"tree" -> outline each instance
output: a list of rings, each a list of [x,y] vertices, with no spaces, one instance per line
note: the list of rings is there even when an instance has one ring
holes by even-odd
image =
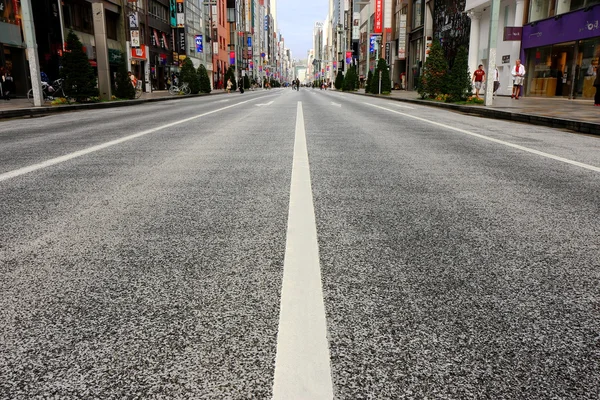
[[[340,70],[339,69],[336,78],[334,82],[334,85],[336,89],[341,90],[344,88],[344,76],[342,71]]]
[[[237,81],[235,75],[235,71],[233,66],[230,66],[227,70],[224,77],[225,85],[226,88],[227,82],[230,79],[232,83],[232,91],[236,91],[237,89]]]
[[[200,92],[203,93],[210,93],[211,91],[211,85],[207,70],[203,64],[200,64],[200,65],[197,70],[197,73],[200,84]]]
[[[90,64],[87,56],[83,49],[83,45],[75,33],[71,30],[67,37],[66,47],[62,62],[61,76],[64,80],[63,86],[65,93],[68,97],[72,98],[79,102],[87,101],[90,98],[98,95],[98,91],[96,85],[97,81],[97,77],[93,69]]]
[[[448,64],[439,41],[435,40],[430,47],[429,54],[425,63],[424,73],[421,77],[421,85],[419,85],[418,90],[422,97],[434,98],[441,94],[446,94],[446,83],[448,68]]]
[[[369,71],[367,81],[366,93],[376,94],[378,91],[378,79],[375,74],[371,71]]]
[[[376,79],[376,88],[375,93],[379,93],[379,79],[381,79],[381,90],[381,94],[390,94],[391,90],[391,82],[389,74],[389,69],[386,61],[384,58],[380,58],[377,64],[376,73],[375,75]],[[381,72],[381,78],[379,77]]]
[[[114,91],[115,97],[122,99],[133,99],[135,96],[135,89],[128,74],[126,63],[126,59],[125,54],[121,51],[121,58],[119,62],[115,82],[116,86]]]
[[[457,101],[465,101],[472,93],[471,75],[469,71],[468,60],[468,53],[465,47],[461,46],[458,50],[455,60],[450,72],[450,75],[447,86],[448,88],[447,93],[450,95],[449,100],[456,102]]]
[[[357,88],[356,83],[357,79],[355,67],[351,65],[348,69],[348,70],[344,79],[343,86],[343,90],[346,91],[353,91]]]
[[[200,89],[200,81],[197,73],[193,65],[192,60],[187,56],[183,61],[180,74],[180,84],[184,83],[184,82],[188,83],[190,90],[192,94],[197,94]]]

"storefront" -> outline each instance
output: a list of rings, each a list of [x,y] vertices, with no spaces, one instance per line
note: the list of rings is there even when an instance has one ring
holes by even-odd
[[[555,96],[593,98],[595,91],[593,84],[600,55],[600,5],[568,13],[560,14],[551,18],[530,23],[523,27],[523,37],[522,44],[527,74],[525,89],[527,95],[549,97]]]
[[[28,67],[25,54],[25,44],[22,38],[21,29],[19,25],[20,5],[16,2],[11,2],[0,0],[0,67],[4,68],[10,72],[14,80],[14,88],[16,95],[21,96],[26,95],[29,88],[28,76],[27,75]]]

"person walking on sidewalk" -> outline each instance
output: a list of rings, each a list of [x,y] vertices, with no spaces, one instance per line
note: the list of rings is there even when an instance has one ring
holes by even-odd
[[[231,93],[232,85],[231,79],[229,77],[227,83],[226,87],[227,93]]]
[[[599,67],[596,67],[596,76],[593,85],[594,86],[596,90],[594,98],[594,106],[600,106],[600,72]]]
[[[495,68],[494,80],[493,87],[493,97],[495,97],[497,92],[500,87],[499,71],[498,68]]]
[[[476,98],[479,99],[479,93],[482,87],[484,76],[485,78],[485,71],[483,70],[483,66],[481,63],[473,74],[472,81],[473,79],[475,89],[476,91]]]
[[[525,68],[521,63],[519,58],[515,62],[515,66],[513,66],[511,73],[513,77],[513,89],[512,93],[511,98],[518,100],[523,82],[525,73],[526,73]]]
[[[0,84],[2,96],[4,100],[9,101],[11,93],[14,91],[14,82],[9,70],[3,67],[0,70]]]

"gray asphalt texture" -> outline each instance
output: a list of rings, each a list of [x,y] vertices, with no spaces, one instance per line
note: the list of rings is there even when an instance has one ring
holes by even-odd
[[[245,101],[251,101],[0,183],[0,399],[269,399],[272,391],[297,102],[302,100],[310,162],[335,395],[339,399],[600,399],[600,174],[363,104],[369,103],[588,164],[600,167],[600,139],[536,126],[478,118],[421,106],[398,106],[389,101],[305,88],[298,92],[287,89],[176,100],[123,108],[80,112],[0,123],[0,174],[132,134]]]

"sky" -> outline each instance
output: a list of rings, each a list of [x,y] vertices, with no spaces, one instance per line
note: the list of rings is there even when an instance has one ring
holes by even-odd
[[[308,50],[312,49],[312,39],[314,24],[316,22],[324,22],[328,12],[329,0],[277,0],[277,18],[278,28],[285,40],[285,47],[291,49],[293,58],[299,60],[306,59]]]

